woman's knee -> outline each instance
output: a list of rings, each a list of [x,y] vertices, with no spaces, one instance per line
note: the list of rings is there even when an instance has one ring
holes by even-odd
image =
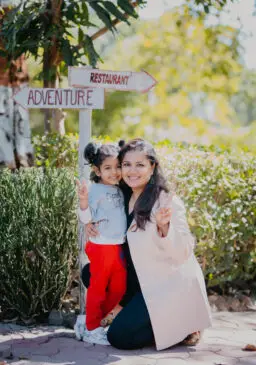
[[[115,323],[113,322],[109,329],[107,333],[107,338],[110,344],[114,347],[118,349],[126,350],[132,348],[130,344],[129,337],[127,332],[125,332],[125,329],[121,327],[121,329],[119,326],[115,326]]]

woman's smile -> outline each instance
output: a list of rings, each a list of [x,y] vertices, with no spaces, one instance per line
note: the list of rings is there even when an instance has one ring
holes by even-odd
[[[140,177],[128,176],[129,179],[133,181],[137,181],[139,178]]]
[[[153,172],[154,167],[149,160],[143,151],[131,151],[126,153],[124,158],[122,162],[122,176],[124,181],[133,189],[139,189],[143,190],[146,185],[149,181]]]

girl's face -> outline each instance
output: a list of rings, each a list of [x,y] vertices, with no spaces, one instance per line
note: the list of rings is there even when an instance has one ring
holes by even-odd
[[[143,191],[146,185],[149,181],[156,165],[152,165],[143,151],[130,151],[125,154],[123,159],[122,166],[122,177],[126,184],[134,191]]]
[[[100,167],[100,168],[95,167],[95,172],[100,178],[102,183],[106,185],[115,185],[119,183],[121,179],[121,169],[119,161],[116,157],[107,157],[103,162]]]

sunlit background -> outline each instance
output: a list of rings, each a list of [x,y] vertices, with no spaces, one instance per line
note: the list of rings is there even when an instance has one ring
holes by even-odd
[[[109,136],[114,139],[142,136],[154,141],[159,141],[167,138],[174,142],[179,141],[209,145],[214,144],[222,146],[246,146],[250,149],[254,148],[254,139],[256,128],[256,109],[255,105],[256,89],[256,28],[255,5],[253,0],[246,0],[230,3],[220,13],[198,16],[196,9],[180,0],[165,0],[159,1],[149,0],[147,6],[139,11],[141,19],[133,22],[131,27],[124,25],[118,25],[118,33],[114,36],[108,33],[97,40],[95,44],[104,61],[98,68],[113,70],[127,70],[136,71],[144,69],[157,79],[158,85],[147,95],[124,92],[107,92],[104,111],[93,111],[93,125],[92,130],[94,136]],[[67,132],[78,132],[78,112],[67,110],[65,125]],[[43,115],[38,111],[31,111],[32,134],[43,133]],[[30,68],[32,77],[38,73],[39,66],[31,59]],[[67,86],[67,80],[63,77],[61,86]],[[41,83],[33,81],[35,86]]]

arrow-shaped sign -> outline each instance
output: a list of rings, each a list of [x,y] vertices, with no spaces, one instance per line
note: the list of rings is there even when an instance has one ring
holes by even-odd
[[[65,89],[43,88],[30,88],[24,87],[14,94],[13,99],[25,109],[32,108],[48,108],[87,109],[103,109],[104,105],[104,90],[102,89],[89,88],[79,89],[73,89],[69,88]]]
[[[69,67],[68,78],[69,76],[69,87],[87,87],[102,88],[119,90],[126,91],[131,91],[146,92],[156,85],[157,81],[149,74],[145,71],[137,72],[115,71],[109,71],[96,69],[92,69],[85,67]]]

